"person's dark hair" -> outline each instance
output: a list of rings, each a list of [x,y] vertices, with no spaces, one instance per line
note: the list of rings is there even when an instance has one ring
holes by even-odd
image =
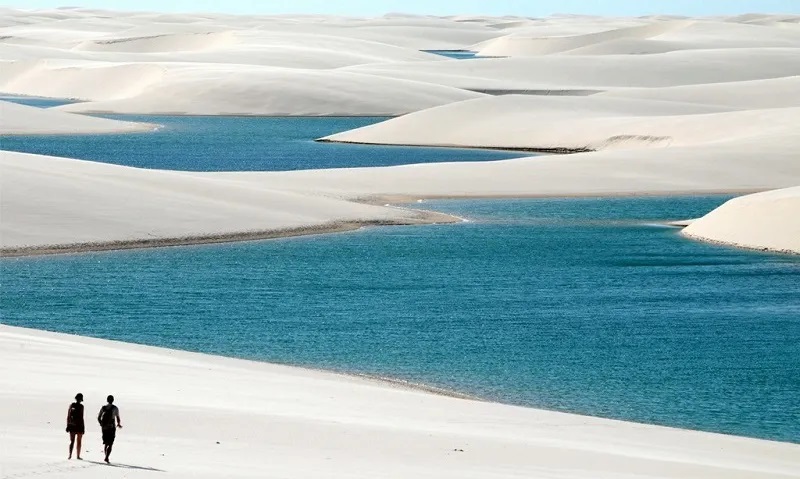
[[[112,395],[108,395],[107,398],[107,402],[109,403],[113,403],[114,401],[114,396]]]
[[[83,394],[81,393],[77,393],[75,397],[75,400],[79,402],[82,402],[83,400]]]

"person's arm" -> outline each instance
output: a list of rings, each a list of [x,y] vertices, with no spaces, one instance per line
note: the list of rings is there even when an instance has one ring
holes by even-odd
[[[118,428],[122,428],[121,419],[118,408],[117,407],[116,412],[117,426]]]
[[[102,406],[97,416],[97,419],[98,423],[102,425],[101,418],[103,411],[103,409]]]
[[[70,412],[72,407],[71,404],[68,408],[66,419],[66,423],[69,424],[70,414]]]

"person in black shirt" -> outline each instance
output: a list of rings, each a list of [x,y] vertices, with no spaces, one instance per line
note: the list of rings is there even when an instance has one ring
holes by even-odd
[[[113,394],[107,397],[108,403],[101,408],[98,414],[98,421],[102,429],[102,437],[104,446],[105,462],[109,464],[109,458],[115,438],[116,432],[116,428],[122,428],[121,421],[118,408],[113,404],[114,400]]]
[[[84,413],[84,406],[82,405],[83,397],[82,393],[78,393],[75,397],[75,401],[69,407],[67,415],[67,423],[66,432],[70,434],[69,455],[68,459],[72,458],[73,449],[76,437],[77,437],[77,459],[81,461],[81,447],[82,437],[85,432]]]

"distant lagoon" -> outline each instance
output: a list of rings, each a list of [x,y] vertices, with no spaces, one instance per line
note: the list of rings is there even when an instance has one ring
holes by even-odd
[[[155,132],[71,136],[57,135],[0,136],[3,149],[31,153],[75,158],[143,168],[194,171],[271,171],[401,165],[405,164],[462,161],[488,161],[524,157],[533,155],[516,151],[446,148],[431,148],[314,142],[318,138],[383,121],[389,117],[227,117],[193,116],[102,115],[107,118],[151,123],[163,125]]]

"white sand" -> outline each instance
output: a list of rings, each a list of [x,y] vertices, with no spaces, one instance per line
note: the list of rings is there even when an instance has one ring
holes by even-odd
[[[697,50],[727,48],[797,47],[800,37],[800,30],[793,28],[766,28],[762,25],[758,25],[708,20],[676,19],[630,26],[626,25],[620,26],[598,22],[598,27],[604,30],[572,35],[549,35],[540,28],[531,27],[479,44],[474,47],[482,56],[535,56],[549,54],[591,55],[648,54],[682,50]],[[779,19],[774,22],[765,22],[765,25],[777,26]]]
[[[0,134],[14,135],[19,134],[78,134],[101,133],[146,131],[154,129],[156,125],[119,121],[72,114],[52,109],[42,109],[0,100]]]
[[[449,103],[483,96],[482,94],[439,85],[338,71],[322,70],[302,70],[267,67],[245,67],[214,65],[203,65],[184,68],[169,69],[163,81],[132,97],[105,101],[94,101],[63,106],[58,109],[73,112],[96,112],[219,115],[266,115],[289,116],[342,115],[391,116]]]
[[[14,64],[7,72],[5,83],[0,73],[0,91],[23,94],[82,99],[91,101],[63,106],[57,109],[73,112],[102,112],[125,113],[239,115],[395,115],[452,102],[480,97],[481,94],[440,85],[359,74],[335,70],[301,69],[251,65],[222,64],[148,63],[71,62],[64,64],[60,62],[28,61]]]
[[[743,196],[730,200],[705,216],[694,221],[682,231],[687,237],[746,248],[795,253],[800,254],[800,201],[800,187],[794,187]]]
[[[542,19],[469,17],[435,18],[395,15],[374,19],[318,17],[242,17],[219,15],[173,15],[59,10],[33,13],[9,12],[0,45],[0,91],[84,99],[89,101],[35,113],[110,111],[114,112],[191,114],[348,115],[412,113],[386,122],[329,137],[335,141],[566,150],[601,150],[567,156],[530,158],[500,162],[412,165],[399,167],[276,173],[185,173],[148,171],[8,153],[3,154],[2,243],[4,250],[121,242],[190,242],[205,238],[232,239],[348,224],[421,220],[410,213],[351,203],[360,198],[397,198],[630,194],[689,192],[754,191],[800,185],[797,94],[800,65],[795,40],[798,17],[763,16],[708,20],[645,18],[630,19],[571,16]],[[456,61],[414,50],[423,41],[426,48],[502,45],[509,34],[524,47],[521,57]],[[600,47],[620,40],[682,44],[668,53],[629,55],[605,51],[579,55],[545,54]],[[488,96],[468,90],[508,89],[554,93],[601,92],[590,96]],[[35,131],[81,130],[77,120],[101,121],[64,115],[58,124],[42,122]],[[34,191],[51,192],[31,198]]]
[[[189,173],[139,169],[107,164],[3,151],[0,155],[0,189],[2,196],[0,207],[0,243],[3,249],[38,248],[53,245],[84,245],[88,243],[135,242],[155,242],[164,240],[209,239],[220,235],[234,240],[238,237],[268,237],[285,230],[311,231],[342,228],[342,223],[413,223],[420,220],[420,214],[403,209],[364,205],[313,195],[302,195],[252,184],[233,183],[221,178],[194,176]]]
[[[800,75],[800,65],[797,61],[798,48],[724,48],[703,50],[687,50],[648,55],[547,55],[532,57],[489,58],[466,61],[382,63],[344,67],[343,70],[397,78],[403,78],[473,90],[490,89],[528,91],[595,90],[600,91],[628,87],[660,88],[684,85],[694,85],[778,78]]]
[[[465,25],[440,19],[413,17],[386,18],[377,20],[297,17],[173,16],[109,13],[100,17],[90,12],[58,10],[55,21],[36,19],[31,26],[29,16],[12,11],[10,15],[22,23],[0,29],[0,59],[7,62],[0,71],[0,92],[82,99],[88,103],[64,107],[66,111],[83,112],[237,115],[395,115],[481,96],[477,93],[441,85],[339,71],[336,67],[389,62],[446,62],[443,57],[419,51],[406,43],[421,42],[428,48],[446,47],[456,38],[471,43],[494,33],[488,27]]]
[[[684,147],[615,150],[567,155],[545,156],[490,162],[477,162],[425,164],[380,168],[304,171],[281,173],[214,173],[244,182],[290,189],[294,191],[312,191],[352,198],[396,196],[406,198],[461,197],[589,196],[604,195],[699,193],[750,191],[794,186],[800,183],[800,163],[796,161],[796,152],[800,144],[800,138],[783,135],[759,137]]]
[[[35,477],[142,478],[156,475],[173,478],[352,477],[508,478],[531,477],[570,478],[783,478],[800,477],[800,446],[629,423],[440,396],[367,380],[320,372],[0,326],[0,358],[5,366],[0,377],[0,421],[3,425],[0,471],[5,478]],[[111,457],[117,468],[96,464],[102,460],[99,429],[93,418],[108,393],[115,394],[123,422]],[[87,432],[84,438],[84,462],[66,460],[68,438],[64,431],[65,409],[78,391],[85,395]]]
[[[797,85],[798,16],[754,15],[706,20],[652,17],[623,19],[568,16],[539,19],[471,17],[436,18],[395,15],[374,19],[288,16],[274,17],[103,12],[71,9],[30,12],[0,9],[0,92],[88,99],[87,103],[40,111],[8,105],[21,114],[3,125],[32,132],[87,132],[121,125],[70,114],[66,111],[211,114],[393,114],[420,111],[376,126],[337,135],[336,140],[541,148],[590,148],[602,151],[492,162],[288,172],[198,173],[149,170],[0,151],[0,248],[8,254],[246,239],[352,228],[362,224],[411,223],[447,220],[404,209],[357,203],[352,200],[398,198],[634,194],[765,190],[800,185]],[[0,326],[0,474],[4,477],[150,477],[162,469],[164,477],[370,477],[737,478],[800,477],[800,446],[619,422],[449,398],[336,375],[30,331]],[[795,190],[735,200],[685,229],[687,235],[759,248],[792,249],[800,208]],[[125,420],[113,458],[133,469],[65,461],[64,408],[78,390],[86,394],[89,418],[107,393],[116,394]],[[416,50],[473,47],[518,57],[456,61]],[[599,94],[567,97],[522,96],[490,97],[473,91],[507,90],[544,94]],[[86,459],[100,460],[98,435],[89,419]]]
[[[539,149],[588,149],[597,150],[615,148],[683,146],[777,134],[797,138],[796,125],[800,123],[800,108],[776,108],[760,110],[726,111],[714,106],[610,97],[533,96],[505,95],[452,104],[407,115],[378,124],[326,137],[329,141],[447,146],[505,147]]]
[[[695,85],[660,88],[639,88],[619,89],[598,94],[599,97],[615,97],[644,99],[697,104],[717,105],[735,108],[754,109],[794,107],[800,106],[800,95],[795,94],[800,90],[800,75],[773,79]]]
[[[86,247],[85,243],[133,241],[197,242],[192,237],[226,236],[230,239],[273,235],[280,230],[303,228],[329,228],[337,222],[375,223],[386,222],[411,223],[442,218],[422,218],[408,211],[363,205],[345,200],[379,197],[423,198],[448,196],[455,197],[640,194],[691,192],[749,191],[794,186],[800,177],[800,166],[795,157],[800,138],[778,135],[682,147],[620,150],[486,162],[424,164],[393,167],[283,172],[199,173],[157,171],[7,152],[0,154],[0,186],[2,190],[0,243],[5,250],[52,245]],[[47,191],[46,195],[31,193]]]

